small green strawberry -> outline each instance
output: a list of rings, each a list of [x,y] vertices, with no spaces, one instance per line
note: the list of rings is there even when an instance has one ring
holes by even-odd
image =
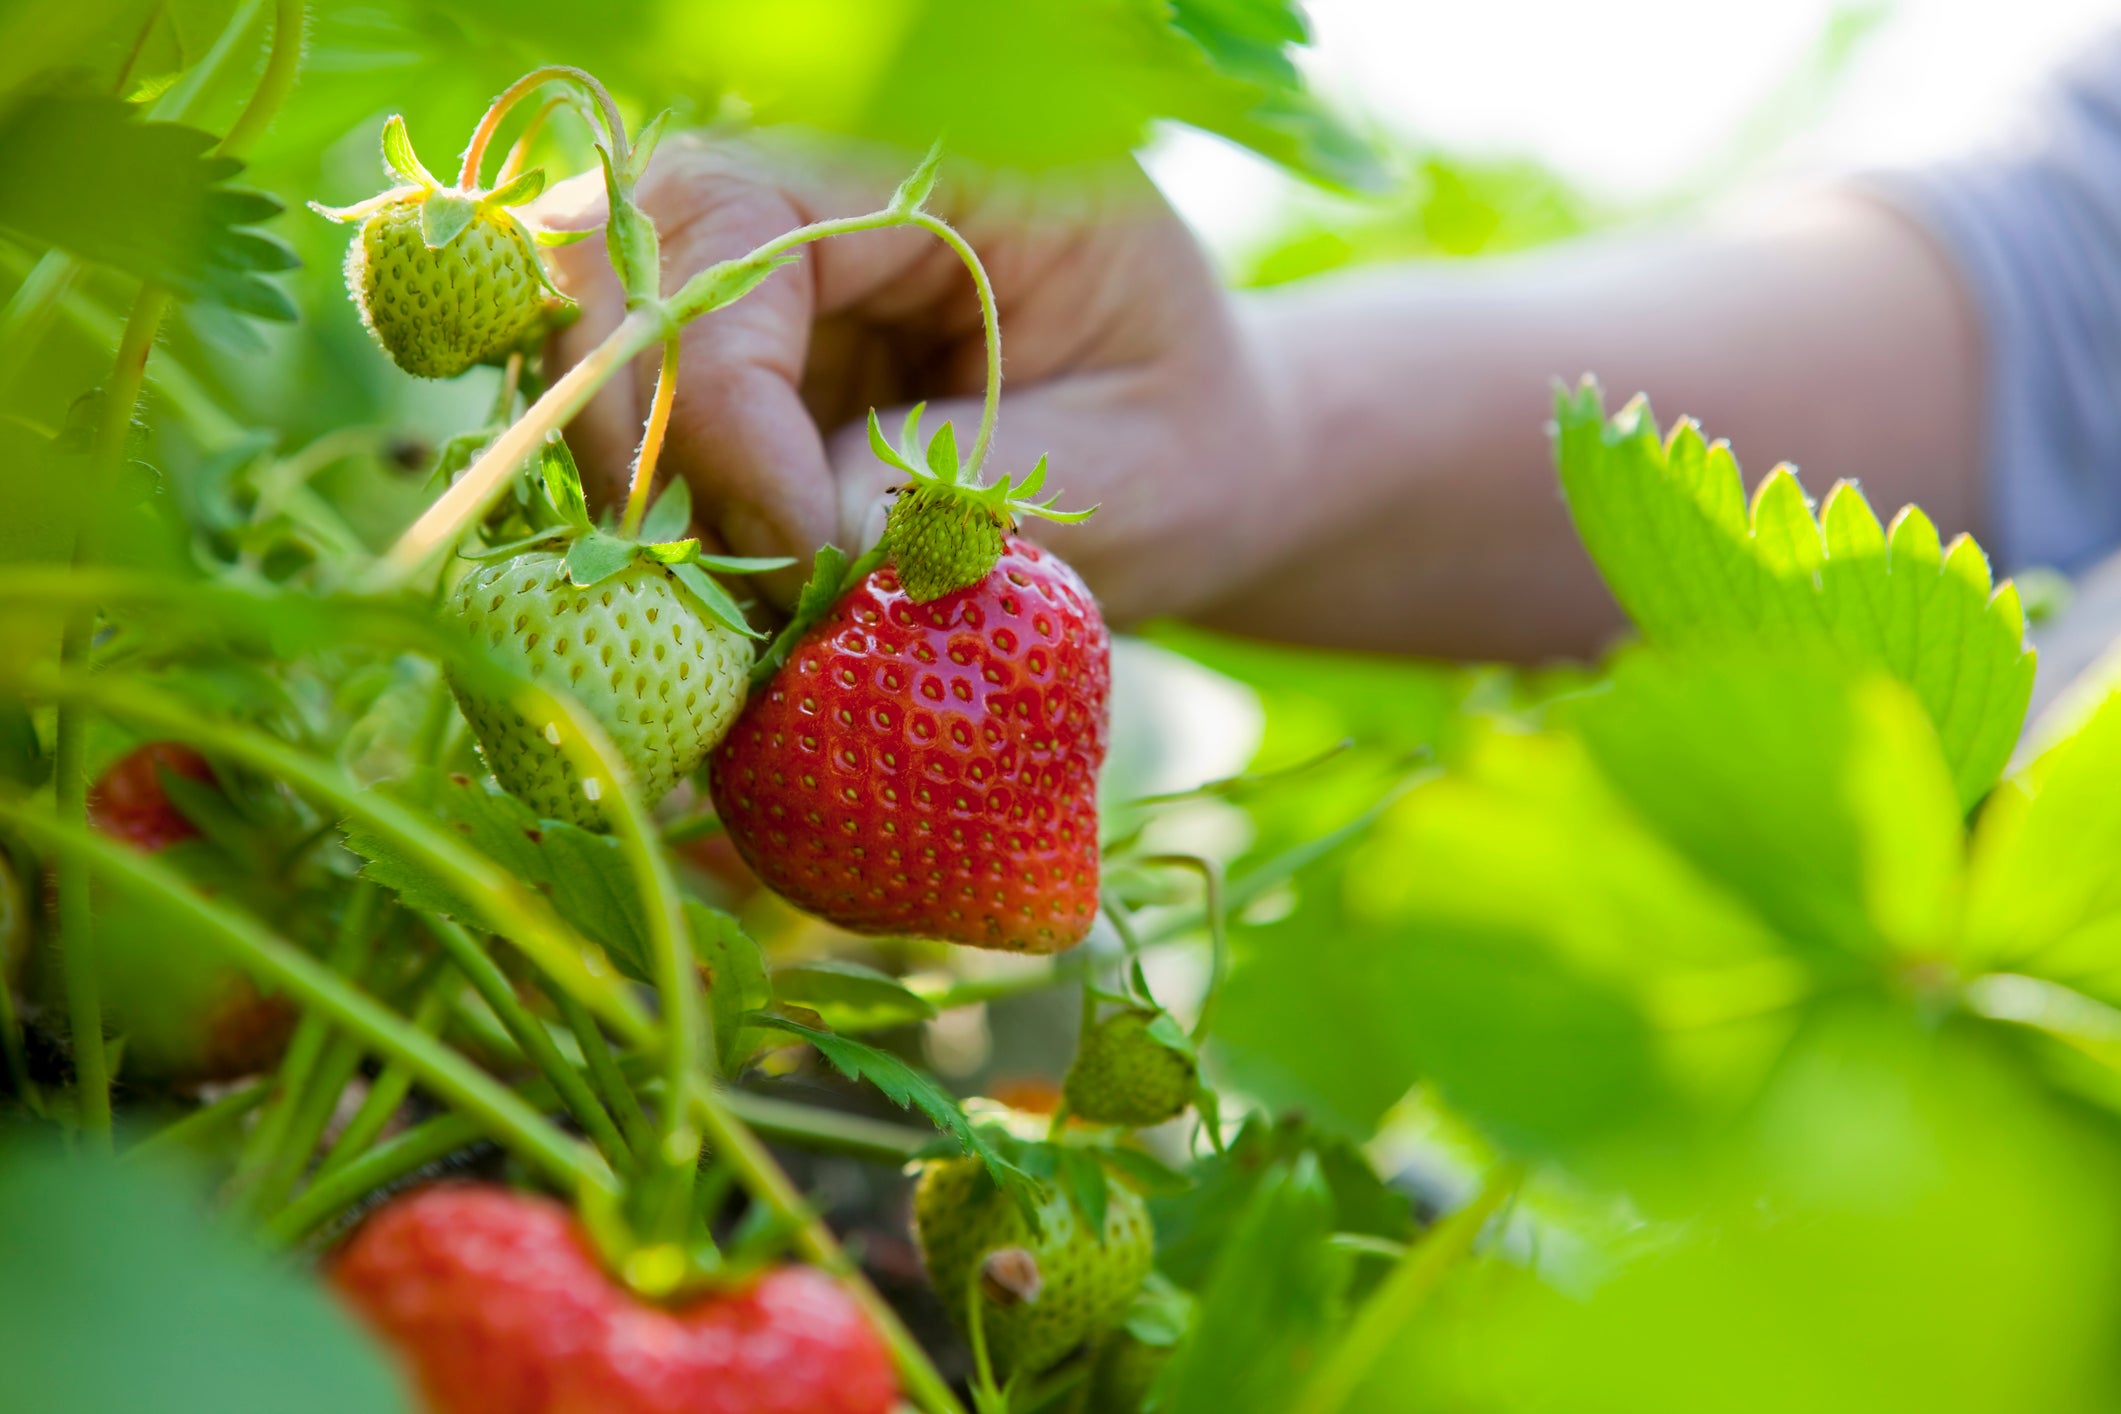
[[[1143,1127],[1168,1121],[1184,1111],[1196,1093],[1198,1069],[1193,1045],[1169,1014],[1154,1008],[1129,1007],[1106,1016],[1090,1030],[1064,1080],[1063,1093],[1073,1114],[1090,1122]]]
[[[981,1324],[989,1353],[999,1371],[1035,1373],[1051,1367],[1087,1340],[1117,1326],[1150,1268],[1155,1240],[1142,1197],[1121,1178],[1103,1182],[1103,1223],[1095,1228],[1078,1199],[1053,1186],[1041,1189],[1035,1226],[1015,1200],[996,1186],[978,1158],[962,1157],[928,1163],[922,1172],[913,1197],[916,1235],[931,1280],[954,1322],[966,1327],[976,1291]]]
[[[658,799],[694,769],[725,733],[742,705],[753,650],[744,635],[706,616],[664,565],[636,560],[612,576],[585,588],[570,580],[563,555],[535,550],[474,570],[459,583],[454,599],[455,612],[473,636],[495,648],[512,645],[533,681],[574,695],[609,734],[648,802]],[[542,815],[598,829],[605,818],[600,800],[584,793],[577,771],[541,725],[523,716],[514,706],[454,680],[452,685],[495,779]]]
[[[961,464],[951,424],[945,423],[922,451],[919,441],[923,404],[909,411],[899,448],[885,441],[873,411],[868,426],[872,451],[885,463],[909,476],[889,511],[881,546],[896,570],[900,586],[915,603],[927,603],[981,582],[995,568],[1020,517],[1029,516],[1061,523],[1080,523],[1097,508],[1068,513],[1054,509],[1057,493],[1042,501],[1033,499],[1044,484],[1048,464],[1043,457],[1019,484],[1005,476],[991,485],[978,484],[978,467]]]
[[[387,123],[383,142],[386,165],[401,184],[369,201],[342,210],[311,205],[332,220],[361,222],[347,259],[346,282],[367,327],[398,366],[419,378],[452,378],[477,364],[498,361],[533,339],[558,295],[549,283],[532,234],[509,208],[531,201],[543,190],[543,173],[534,170],[490,192],[444,187],[418,162],[401,117]]]
[[[645,518],[641,540],[592,526],[575,466],[560,442],[549,443],[544,464],[545,502],[553,524],[525,539],[491,551],[457,585],[449,609],[472,638],[543,688],[571,695],[607,733],[646,803],[652,804],[695,769],[727,731],[744,703],[754,635],[735,604],[702,567],[737,570],[778,567],[788,562],[701,556],[696,541],[664,539],[690,523],[690,502],[683,482],[674,482]],[[596,829],[605,825],[607,781],[583,779],[564,750],[558,722],[530,717],[492,683],[452,670],[451,687],[496,780],[541,815]]]

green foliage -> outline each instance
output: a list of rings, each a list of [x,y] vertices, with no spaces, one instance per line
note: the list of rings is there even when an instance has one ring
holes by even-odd
[[[151,1167],[123,1168],[15,1135],[0,1143],[0,1348],[10,1405],[42,1414],[105,1414],[122,1409],[152,1409],[170,1414],[273,1414],[298,1408],[324,1414],[393,1414],[410,1408],[382,1357],[316,1285],[261,1252],[224,1224],[205,1223],[185,1180]]]
[[[1596,386],[1588,382],[1576,392],[1556,394],[1561,482],[1585,544],[1622,605],[1651,642],[1671,649],[1831,647],[1857,663],[1885,668],[1914,688],[1943,742],[1962,806],[1970,807],[1988,790],[2007,761],[2030,699],[2034,663],[2015,589],[1992,584],[1987,558],[1968,536],[1941,549],[1934,525],[1916,508],[1907,508],[1886,532],[1852,483],[1833,487],[1816,518],[1790,467],[1778,467],[1756,488],[1748,507],[1737,466],[1725,443],[1709,444],[1694,424],[1683,418],[1661,442],[1646,403],[1637,398],[1608,421]]]
[[[261,319],[292,320],[296,311],[283,292],[261,276],[291,269],[298,259],[285,244],[252,228],[280,213],[281,203],[265,195],[225,185],[241,166],[233,159],[209,155],[213,136],[178,124],[141,122],[132,105],[108,98],[46,96],[20,104],[0,120],[0,228],[19,239],[46,245],[169,287],[187,298],[208,300]]]

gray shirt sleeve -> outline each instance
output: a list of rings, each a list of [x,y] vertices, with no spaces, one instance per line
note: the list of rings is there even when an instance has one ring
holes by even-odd
[[[2005,145],[1922,171],[1867,175],[1864,185],[1911,215],[1941,242],[1965,276],[1983,329],[1986,366],[1984,454],[1991,507],[1991,549],[2006,571],[2042,564],[2078,571],[2121,545],[2121,33],[2085,52],[2025,116],[2025,123]]]

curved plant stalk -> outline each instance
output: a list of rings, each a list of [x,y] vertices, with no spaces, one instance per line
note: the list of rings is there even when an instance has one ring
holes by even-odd
[[[1229,967],[1224,873],[1219,863],[1202,856],[1183,854],[1143,856],[1140,863],[1185,868],[1201,875],[1204,887],[1203,911],[1211,943],[1211,971],[1209,981],[1196,1015],[1192,1038],[1197,1044],[1206,1038],[1213,1010]]]
[[[231,961],[257,980],[292,995],[301,1005],[318,1011],[383,1054],[404,1062],[433,1092],[473,1118],[532,1167],[563,1186],[613,1187],[612,1172],[586,1144],[565,1137],[516,1095],[471,1062],[418,1031],[393,1011],[354,989],[320,963],[249,916],[193,890],[168,866],[17,801],[0,800],[0,819],[48,847],[94,867],[98,875],[123,891],[154,900],[183,915]]]
[[[976,477],[988,452],[997,420],[1002,377],[1002,360],[998,310],[992,286],[983,265],[971,247],[953,227],[924,211],[915,211],[909,222],[933,234],[957,254],[973,278],[983,321],[986,368],[986,384],[979,427],[965,465],[967,474]]]
[[[1294,1414],[1340,1414],[1393,1340],[1400,1336],[1412,1315],[1470,1252],[1491,1219],[1517,1192],[1525,1177],[1522,1168],[1510,1164],[1493,1173],[1472,1202],[1438,1222],[1423,1239],[1408,1248],[1394,1269],[1369,1297],[1339,1341],[1316,1367],[1294,1406]]]
[[[307,6],[301,0],[275,0],[273,38],[264,69],[242,113],[215,148],[220,155],[244,158],[254,143],[270,126],[292,89],[299,69]]]
[[[651,1152],[656,1140],[632,1085],[628,1082],[598,1022],[579,1001],[563,989],[554,988],[549,991],[563,1021],[575,1037],[593,1086],[618,1124],[633,1152],[645,1158]]]
[[[322,1172],[311,1186],[271,1216],[261,1230],[269,1242],[294,1244],[370,1194],[486,1137],[481,1125],[464,1114],[447,1114],[427,1121],[371,1149],[334,1170]],[[550,1094],[527,1088],[517,1098],[528,1107],[550,1101]]]
[[[514,82],[495,99],[481,119],[465,150],[458,177],[458,188],[467,191],[476,190],[486,151],[509,112],[525,97],[548,84],[560,81],[578,86],[592,97],[604,127],[615,161],[623,162],[629,151],[623,120],[608,90],[588,72],[572,66],[550,65],[535,70]]]
[[[494,181],[495,190],[503,188],[527,167],[530,153],[536,140],[554,113],[569,105],[570,100],[563,97],[555,97],[547,100],[532,116],[512,144]]]

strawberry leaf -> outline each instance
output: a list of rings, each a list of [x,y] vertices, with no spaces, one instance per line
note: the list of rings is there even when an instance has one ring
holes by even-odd
[[[596,233],[594,228],[563,230],[540,228],[532,232],[532,238],[536,245],[547,248],[566,246],[578,243]]]
[[[270,196],[225,185],[242,169],[235,160],[213,154],[213,135],[178,123],[142,122],[134,105],[111,99],[47,95],[23,98],[0,116],[0,230],[30,246],[59,248],[90,262],[165,286],[187,301],[270,320],[291,321],[296,313],[286,294],[263,276],[299,265],[291,248],[252,228],[278,215],[282,206]]]
[[[637,558],[637,547],[629,541],[601,530],[591,530],[573,543],[565,557],[565,564],[570,580],[579,587],[590,587],[621,572]]]
[[[751,1013],[767,1006],[773,999],[760,948],[734,916],[688,898],[684,909],[695,955],[708,988],[708,1000],[722,1075],[737,1076],[753,1051],[754,1030],[746,1021]]]
[[[794,612],[753,667],[750,680],[754,688],[767,680],[779,669],[805,633],[828,614],[844,592],[884,560],[882,549],[874,549],[850,564],[839,548],[827,543],[816,552],[810,577],[799,593]]]
[[[669,567],[669,573],[692,594],[705,613],[725,626],[749,638],[762,639],[766,636],[750,625],[739,607],[723,588],[696,564],[684,563]]]
[[[472,198],[450,191],[435,191],[421,203],[422,240],[428,249],[440,249],[455,241],[469,226],[477,214],[478,206]]]
[[[893,1055],[866,1044],[780,1016],[760,1012],[751,1018],[757,1025],[786,1032],[806,1041],[831,1065],[850,1080],[867,1081],[899,1107],[918,1109],[957,1145],[960,1152],[978,1158],[999,1187],[1015,1195],[1029,1187],[1025,1172],[1003,1157],[982,1131],[969,1120],[957,1101],[934,1080]]]
[[[936,477],[947,484],[957,484],[960,478],[960,462],[955,443],[953,427],[946,421],[933,436],[926,449],[926,464]]]
[[[895,978],[855,962],[826,958],[783,966],[773,973],[772,988],[775,999],[817,1012],[833,1030],[873,1030],[925,1021],[937,1014],[934,1006]]]
[[[710,266],[686,282],[667,302],[672,318],[680,323],[735,302],[751,291],[777,270],[800,259],[799,255],[790,254],[760,259],[737,259]]]
[[[1760,484],[1748,509],[1737,464],[1725,443],[1710,443],[1685,419],[1661,442],[1646,403],[1637,398],[1608,421],[1597,388],[1587,381],[1578,391],[1557,393],[1559,476],[1581,537],[1611,588],[1649,642],[1670,647],[1828,647],[1859,665],[1883,668],[1913,688],[1944,743],[1961,807],[1970,807],[1993,785],[2009,757],[2029,703],[2034,664],[2016,591],[2008,584],[1993,586],[1985,554],[1966,536],[1941,549],[1934,526],[1917,510],[1904,511],[1885,532],[1853,484],[1837,484],[1816,520],[1791,470],[1780,466]]]
[[[915,469],[899,451],[886,440],[881,431],[876,411],[872,408],[869,412],[867,425],[869,441],[873,454],[886,464],[911,474]]]
[[[415,152],[405,120],[399,115],[392,115],[386,120],[381,139],[382,156],[387,169],[397,181],[431,190],[442,185],[424,166]]]
[[[719,572],[742,574],[760,573],[789,567],[796,563],[793,557],[753,557],[697,553],[692,558],[693,562],[705,568]]]
[[[1085,1220],[1090,1233],[1103,1234],[1109,1204],[1109,1189],[1105,1170],[1097,1155],[1083,1149],[1055,1145],[1057,1164],[1057,1185]]]
[[[482,198],[484,203],[502,207],[520,206],[534,200],[543,193],[548,180],[542,167],[524,172]]]
[[[679,540],[690,531],[692,523],[692,501],[689,485],[683,477],[673,477],[651,505],[641,524],[639,538],[645,542],[666,542]]]
[[[548,504],[564,524],[577,530],[589,531],[592,525],[578,468],[564,439],[555,435],[547,439],[541,454],[542,483]]]
[[[1146,1151],[1129,1145],[1113,1144],[1097,1150],[1103,1162],[1126,1177],[1144,1194],[1157,1197],[1173,1197],[1188,1192],[1193,1186],[1193,1179],[1170,1167]]]

